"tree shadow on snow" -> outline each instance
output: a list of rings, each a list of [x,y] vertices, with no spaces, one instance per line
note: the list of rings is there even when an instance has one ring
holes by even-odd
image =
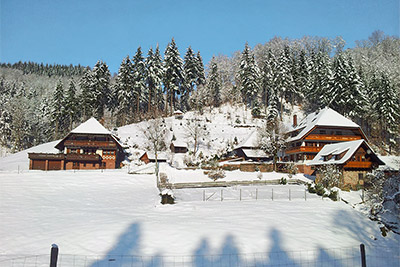
[[[241,266],[240,261],[240,257],[238,248],[235,244],[234,239],[232,235],[228,235],[225,239],[220,253],[215,251],[211,251],[207,239],[202,239],[199,246],[195,251],[193,256],[193,260],[192,264],[197,267],[220,266]]]
[[[140,255],[140,227],[139,223],[133,223],[120,235],[116,244],[107,253],[103,258],[98,260],[94,262],[89,266],[94,267],[104,267],[102,266],[112,267],[116,266],[120,267],[127,266],[161,266],[160,261],[161,257],[157,256],[147,257],[138,256]]]

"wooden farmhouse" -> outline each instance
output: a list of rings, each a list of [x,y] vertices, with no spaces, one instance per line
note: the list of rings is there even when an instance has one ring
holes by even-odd
[[[316,176],[316,182],[318,182],[321,178],[320,168],[325,165],[330,164],[338,166],[342,176],[341,179],[341,186],[350,186],[355,189],[359,185],[363,185],[366,177],[366,174],[384,164],[372,150],[365,140],[359,140],[344,142],[333,144],[325,145],[313,159],[313,160],[306,164],[312,167]]]
[[[267,155],[264,151],[260,149],[257,143],[257,131],[253,131],[246,139],[235,148],[233,152],[234,152],[237,157],[242,158],[245,160],[257,161],[257,162],[261,161],[265,161],[272,160],[272,156],[271,155]]]
[[[112,169],[119,168],[124,156],[123,148],[116,136],[115,136],[98,122],[95,118],[91,118],[74,129],[55,146],[61,153],[29,153],[30,164],[29,168],[33,170],[60,170],[83,169]]]
[[[172,153],[184,153],[188,152],[188,147],[186,143],[185,142],[174,140],[176,141],[172,141],[170,145],[170,149]]]
[[[310,114],[298,124],[296,114],[293,118],[293,123],[287,133],[289,137],[287,147],[284,152],[284,161],[299,162],[305,162],[309,160],[313,160],[318,153],[326,145],[335,143],[366,139],[366,137],[359,125],[346,118],[332,109],[327,107],[319,111]],[[305,165],[299,168],[302,173],[311,174],[312,170]]]

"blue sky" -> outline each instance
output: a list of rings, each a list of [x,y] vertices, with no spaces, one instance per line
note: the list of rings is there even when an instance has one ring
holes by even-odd
[[[399,0],[274,0],[222,0],[133,0],[129,1],[81,0],[0,0],[1,17],[0,34],[0,62],[34,61],[48,63],[94,65],[99,58],[109,64],[111,72],[117,72],[122,59],[127,55],[133,56],[139,45],[146,54],[150,46],[155,47],[158,42],[162,52],[174,36],[182,57],[190,44],[195,51],[200,50],[206,64],[213,55],[224,54],[229,56],[237,50],[242,50],[246,41],[252,46],[258,43],[264,43],[275,36],[298,38],[307,35],[333,38],[340,35],[345,39],[348,48],[354,46],[354,41],[365,39],[375,30],[383,30],[386,34],[399,36]]]

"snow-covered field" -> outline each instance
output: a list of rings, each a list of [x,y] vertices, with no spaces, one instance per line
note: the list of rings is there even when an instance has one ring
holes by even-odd
[[[56,171],[52,172],[34,171],[24,171],[19,173],[15,171],[0,172],[0,266],[22,266],[22,259],[26,266],[48,266],[48,254],[51,244],[56,243],[60,249],[59,266],[73,266],[72,258],[77,266],[129,266],[141,263],[157,265],[169,261],[186,265],[202,266],[198,261],[211,265],[224,262],[224,266],[229,266],[228,260],[233,261],[234,265],[248,265],[291,262],[300,265],[306,265],[305,261],[325,259],[336,262],[352,250],[355,254],[351,260],[339,260],[345,266],[352,266],[353,260],[359,262],[358,245],[363,242],[367,247],[367,252],[372,253],[376,247],[390,247],[391,253],[398,256],[399,237],[391,233],[386,237],[381,236],[378,224],[344,203],[319,198],[297,199],[254,200],[240,201],[180,201],[175,205],[161,205],[153,175],[131,175],[125,170],[105,171]],[[152,257],[119,258],[115,255],[136,255]],[[22,255],[43,255],[36,258]],[[228,255],[233,258],[224,258],[219,254]],[[19,257],[20,261],[6,260]],[[237,189],[224,188],[226,192]],[[185,189],[185,194],[190,194],[190,189]],[[34,258],[39,265],[33,265]],[[108,258],[104,255],[114,255]]]

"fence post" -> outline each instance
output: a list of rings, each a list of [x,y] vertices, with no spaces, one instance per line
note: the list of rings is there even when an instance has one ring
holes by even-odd
[[[274,192],[272,187],[272,193],[271,197],[272,201],[274,200],[274,196],[273,192]]]
[[[305,188],[305,202],[307,199],[307,195],[306,194],[307,190]]]
[[[203,201],[205,201],[205,188],[203,191]]]
[[[240,202],[242,199],[242,189],[240,189]]]
[[[59,252],[58,246],[56,244],[52,244],[50,259],[50,267],[57,267],[58,252]]]
[[[289,201],[291,201],[291,189],[289,189]]]
[[[360,244],[361,260],[361,267],[366,267],[366,259],[365,250],[365,246],[364,244]]]
[[[221,203],[223,200],[223,190],[221,188]]]
[[[256,200],[258,200],[258,188],[256,188]]]

